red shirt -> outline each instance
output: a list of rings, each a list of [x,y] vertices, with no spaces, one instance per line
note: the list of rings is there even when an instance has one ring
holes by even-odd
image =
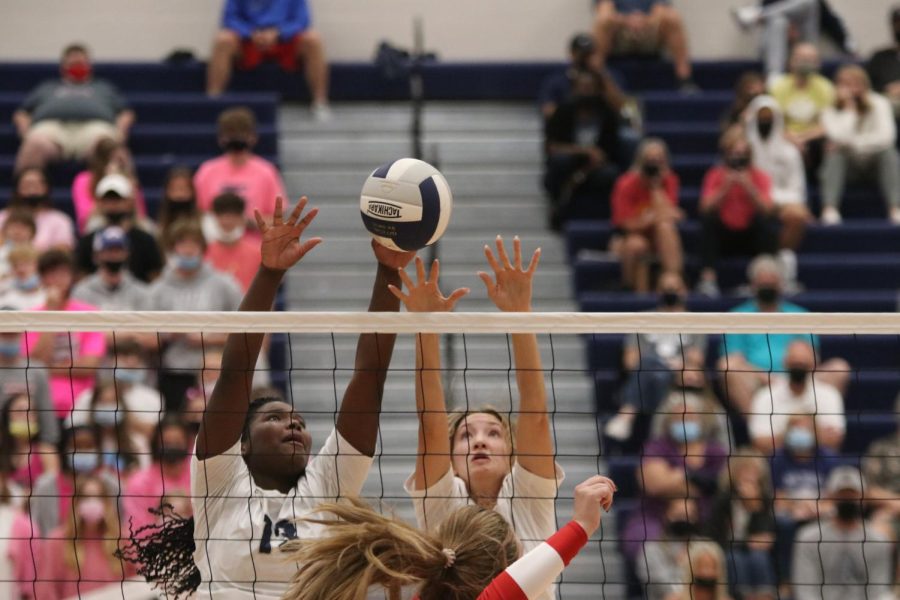
[[[726,192],[718,207],[719,216],[723,224],[729,229],[739,231],[747,229],[756,215],[757,208],[750,195],[742,185],[732,184]],[[701,210],[709,205],[708,199],[718,193],[724,185],[728,171],[724,166],[718,165],[711,168],[705,176],[701,194]],[[772,206],[771,193],[771,180],[765,172],[752,167],[749,172],[752,183],[759,193],[762,201],[766,206]]]
[[[623,227],[626,222],[639,216],[650,207],[652,203],[651,190],[646,181],[637,171],[629,170],[617,179],[611,198],[612,212],[612,224],[617,227]],[[679,188],[680,184],[678,176],[673,171],[668,171],[663,178],[663,187],[666,198],[674,206],[678,206]]]
[[[259,237],[247,234],[236,243],[231,245],[215,242],[209,244],[206,254],[206,259],[214,269],[232,275],[238,282],[244,292],[248,290],[261,262],[261,250]]]

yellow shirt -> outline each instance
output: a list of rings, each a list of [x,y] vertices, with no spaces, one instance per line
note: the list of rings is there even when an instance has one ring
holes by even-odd
[[[835,101],[835,92],[834,87],[828,79],[816,73],[810,77],[805,87],[798,86],[794,75],[786,74],[777,78],[771,85],[770,93],[784,112],[786,128],[790,133],[797,134],[805,133],[819,125],[821,113],[827,107],[832,105]]]

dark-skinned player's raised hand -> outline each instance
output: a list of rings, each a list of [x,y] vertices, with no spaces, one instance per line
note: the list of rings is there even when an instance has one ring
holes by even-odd
[[[318,208],[312,208],[301,218],[309,199],[304,195],[285,221],[283,217],[283,202],[281,197],[277,197],[272,224],[267,223],[258,211],[255,211],[255,219],[262,238],[261,247],[262,264],[266,268],[279,271],[285,271],[301,260],[307,253],[323,241],[318,236],[304,241],[300,239],[306,229],[314,219],[318,212]]]

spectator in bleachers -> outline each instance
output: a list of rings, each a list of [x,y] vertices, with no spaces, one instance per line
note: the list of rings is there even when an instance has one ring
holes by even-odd
[[[611,196],[612,222],[617,232],[610,244],[610,250],[621,259],[623,283],[626,287],[640,293],[645,293],[651,290],[650,272],[651,262],[654,258],[659,261],[663,273],[681,274],[683,270],[683,255],[680,235],[676,224],[685,217],[679,206],[679,178],[671,168],[668,149],[664,141],[657,138],[648,138],[640,144],[633,167],[618,178]]]
[[[650,422],[649,437],[658,437],[665,434],[666,420],[667,415],[675,411],[682,411],[685,404],[691,406],[694,412],[705,414],[710,416],[709,431],[709,439],[714,440],[723,447],[730,448],[733,444],[734,438],[725,408],[721,405],[707,381],[705,371],[701,369],[683,371],[684,387],[674,387],[652,417]]]
[[[723,376],[723,389],[731,405],[744,416],[749,415],[754,393],[774,379],[782,379],[781,370],[786,363],[787,350],[793,341],[802,341],[818,349],[818,337],[812,336],[785,334],[727,334],[724,339],[717,368]],[[807,312],[804,308],[783,299],[783,278],[779,264],[772,257],[762,256],[755,259],[748,268],[748,276],[754,298],[733,308],[733,312],[748,313],[788,313]],[[829,384],[842,394],[846,389],[849,379],[850,366],[843,359],[834,358],[821,363],[815,373],[815,381]],[[807,366],[812,373],[816,363]]]
[[[863,508],[866,486],[863,476],[856,467],[844,466],[832,470],[826,485],[827,499],[832,502],[835,510],[821,516],[818,521],[807,525],[798,532],[795,543],[792,574],[793,596],[794,600],[887,600],[895,597],[891,589],[895,575],[896,563],[893,557],[894,544],[871,527],[863,518]]]
[[[41,536],[46,536],[60,524],[62,517],[72,512],[72,498],[77,483],[88,476],[97,476],[103,479],[107,486],[116,494],[120,493],[119,482],[115,474],[106,469],[100,459],[100,438],[98,429],[85,425],[76,426],[62,429],[60,447],[61,469],[54,473],[49,472],[42,474],[34,486],[30,500],[31,516]]]
[[[94,78],[89,54],[86,47],[73,43],[64,49],[60,65],[60,79],[44,82],[29,94],[13,115],[13,122],[22,141],[16,160],[16,173],[30,167],[43,168],[49,163],[63,159],[85,160],[101,137],[111,137],[125,141],[136,116],[114,86],[107,81]]]
[[[99,184],[107,175],[118,174],[128,179],[132,187],[138,214],[142,221],[147,217],[146,203],[138,182],[133,160],[125,144],[113,138],[103,138],[98,141],[88,161],[88,169],[77,174],[72,183],[71,192],[77,227],[81,235],[102,227],[105,223],[104,216],[98,211],[97,192]]]
[[[900,395],[895,405],[894,414],[899,428],[893,434],[875,441],[870,445],[862,462],[863,471],[869,484],[866,497],[874,508],[871,518],[873,523],[879,530],[895,539],[900,538]]]
[[[664,534],[658,539],[648,539],[643,546],[643,550],[636,559],[635,572],[641,583],[646,586],[646,600],[669,600],[673,595],[677,594],[688,581],[683,579],[682,566],[687,559],[690,540],[697,537],[699,532],[698,518],[696,502],[689,498],[673,498],[669,503],[665,515]]]
[[[610,55],[647,55],[658,54],[663,48],[671,55],[680,90],[687,93],[696,93],[698,89],[692,78],[692,68],[686,31],[681,16],[669,0],[598,0],[596,4],[594,26],[596,52],[600,63],[604,64]]]
[[[29,400],[28,411],[28,419],[34,418],[36,427],[34,432],[41,455],[41,464],[44,471],[57,471],[59,467],[59,457],[56,451],[58,446],[60,434],[59,425],[51,399],[47,370],[37,361],[28,361],[22,354],[22,334],[11,332],[0,333],[0,398],[8,398],[24,396]],[[21,425],[18,432],[22,433]]]
[[[226,91],[235,61],[240,69],[253,69],[266,60],[275,62],[285,71],[294,72],[300,61],[304,64],[306,81],[312,100],[312,114],[318,120],[327,120],[330,116],[328,101],[329,70],[321,35],[311,27],[310,11],[306,0],[226,0],[220,29],[216,35],[207,69],[207,93],[213,97]]]
[[[117,475],[120,481],[139,466],[139,461],[148,462],[149,446],[146,438],[132,426],[132,416],[119,391],[117,383],[105,380],[94,388],[88,407],[87,424],[98,429],[100,438],[101,461],[106,468]]]
[[[51,600],[61,600],[72,597],[79,597],[92,591],[108,587],[120,590],[124,578],[132,574],[133,566],[115,557],[122,534],[115,491],[109,489],[103,479],[93,476],[87,476],[78,482],[71,511],[63,514],[60,526],[52,531],[46,540],[42,540],[37,567],[37,581],[34,588],[36,598]]]
[[[38,272],[38,253],[29,243],[11,248],[8,258],[12,274],[11,286],[0,297],[0,306],[14,310],[30,310],[43,305],[46,301],[46,292],[43,287]]]
[[[763,30],[761,46],[763,52],[765,72],[769,78],[783,73],[788,59],[788,53],[791,42],[804,42],[816,45],[820,32],[820,13],[819,0],[763,0],[763,2],[732,9],[732,13],[740,26],[746,30],[760,26]],[[797,39],[791,40],[791,28],[798,33]]]
[[[19,393],[5,398],[0,409],[0,470],[8,474],[8,479],[26,491],[30,491],[36,480],[45,471],[42,460],[44,452],[53,453],[54,449],[41,443],[38,436],[40,429],[37,412],[30,409],[30,402],[27,393]]]
[[[170,265],[150,289],[147,306],[147,310],[193,311],[227,311],[236,310],[242,297],[240,286],[231,276],[220,273],[211,267],[204,259],[207,244],[199,224],[188,221],[179,221],[172,228],[169,241]],[[196,372],[203,367],[203,347],[224,344],[225,334],[194,334],[174,334],[167,337],[163,354],[159,385],[169,410],[180,409],[183,405],[186,391],[195,384]]]
[[[39,360],[49,368],[51,396],[58,418],[68,418],[76,399],[83,391],[92,387],[96,380],[96,371],[106,351],[105,334],[95,332],[51,333],[26,332],[25,345],[29,358]],[[43,287],[46,291],[46,303],[35,310],[68,311],[94,311],[95,307],[70,298],[76,268],[70,254],[61,250],[50,250],[40,256],[38,267]]]
[[[222,112],[218,120],[218,140],[224,154],[201,164],[194,176],[194,183],[198,208],[205,213],[211,210],[214,198],[225,191],[240,194],[247,203],[245,218],[255,226],[254,211],[258,209],[265,219],[274,213],[275,199],[287,197],[281,176],[276,166],[252,152],[257,140],[255,115],[247,107],[235,107]]]
[[[707,342],[706,336],[689,334],[658,335],[631,334],[625,337],[622,364],[627,377],[619,393],[621,405],[617,415],[607,423],[604,431],[607,436],[615,440],[624,441],[630,438],[635,420],[639,414],[652,415],[668,396],[674,385],[684,386],[686,378],[690,384],[695,371],[702,371],[704,367]],[[661,275],[658,284],[659,305],[656,310],[660,312],[682,312],[686,310],[685,302],[687,290],[683,280],[679,274],[670,272]]]
[[[95,273],[84,278],[75,285],[72,294],[73,298],[92,305],[103,311],[121,311],[140,310],[145,300],[148,286],[133,276],[128,269],[129,249],[128,239],[124,230],[117,226],[109,226],[97,232],[93,240],[93,262],[98,269]]]
[[[149,513],[149,509],[158,508],[164,498],[190,496],[190,454],[193,440],[183,419],[179,416],[166,416],[159,424],[151,439],[151,463],[130,476],[125,486],[124,497],[124,513],[134,530],[157,521],[157,517]],[[182,512],[182,517],[191,515]]]
[[[233,276],[241,286],[243,292],[247,291],[261,261],[259,238],[254,239],[246,230],[245,211],[245,200],[237,194],[227,192],[216,197],[213,202],[211,215],[206,215],[203,222],[205,236],[209,241],[206,253],[206,259],[212,267],[219,271]]]
[[[609,212],[608,203],[611,191],[619,171],[618,163],[621,159],[619,132],[621,120],[618,112],[606,98],[602,81],[593,73],[581,72],[575,81],[572,100],[559,106],[545,126],[545,141],[546,163],[544,185],[552,202],[551,223],[556,229],[570,217],[598,217]]]
[[[900,117],[900,6],[895,6],[890,13],[890,22],[893,45],[878,51],[874,53],[867,63],[866,68],[874,90],[887,97],[891,103],[896,117]]]
[[[676,393],[670,402],[664,403],[659,409],[665,424],[662,434],[651,438],[644,446],[636,477],[643,490],[642,510],[636,512],[627,522],[623,534],[623,549],[626,556],[633,562],[640,551],[644,540],[659,539],[663,530],[663,521],[669,502],[674,498],[692,498],[697,501],[699,522],[710,518],[713,497],[716,493],[719,474],[726,463],[728,450],[714,438],[717,420],[715,415],[704,409],[706,405],[689,396],[678,397]]]
[[[820,173],[820,186],[822,190],[822,223],[829,225],[839,224],[842,220],[839,210],[848,178],[855,179],[876,180],[881,188],[891,223],[900,226],[900,155],[896,149],[897,133],[892,107],[885,97],[872,91],[869,78],[864,69],[856,65],[845,65],[836,74],[836,103],[823,111],[822,122],[827,140],[825,156]]]
[[[31,245],[36,233],[36,226],[31,214],[26,211],[14,210],[9,212],[0,230],[0,269],[0,291],[5,292],[13,285],[14,279],[9,259],[10,253],[16,246]]]
[[[201,215],[197,205],[197,200],[193,180],[193,172],[188,167],[175,167],[168,172],[163,186],[163,195],[158,214],[158,237],[161,245],[166,246],[166,237],[173,224],[180,219],[188,219],[199,220]]]
[[[751,256],[774,252],[776,244],[773,231],[774,209],[771,194],[771,180],[767,174],[755,166],[750,144],[742,131],[730,130],[723,135],[720,144],[722,163],[711,167],[705,175],[701,192],[700,209],[702,224],[702,266],[698,291],[709,296],[719,296],[718,279],[716,269],[721,256]]]
[[[775,539],[775,523],[769,466],[763,457],[739,449],[729,460],[728,468],[722,473],[711,519],[707,523],[707,533],[717,541],[723,549],[727,558],[729,578],[733,595],[744,600],[766,600],[776,598],[777,580],[771,553]]]
[[[728,579],[725,558],[720,547],[715,542],[709,541],[696,540],[690,542],[688,546],[688,557],[682,568],[682,580],[688,582],[677,595],[671,596],[668,600],[731,600],[728,591]]]
[[[771,181],[771,195],[781,227],[778,254],[788,286],[794,285],[797,275],[797,260],[795,252],[801,243],[812,217],[807,205],[806,177],[803,158],[799,150],[785,137],[784,116],[778,104],[769,96],[760,96],[749,105],[747,113],[746,130],[756,166],[768,174]]]
[[[764,77],[756,71],[748,71],[741,74],[734,87],[734,100],[725,112],[721,120],[721,128],[723,133],[735,125],[743,127],[745,122],[744,117],[745,111],[751,102],[757,97],[766,93],[766,85]]]
[[[593,72],[604,81],[604,86],[609,92],[611,97],[618,97],[619,103],[624,104],[625,98],[617,79],[610,70],[605,67],[597,68],[591,63],[595,53],[594,39],[588,34],[580,32],[572,38],[569,45],[569,63],[564,71],[550,75],[542,83],[538,97],[538,105],[545,120],[549,119],[559,106],[567,102],[571,99],[575,82],[582,72]]]
[[[5,473],[0,470],[0,598],[24,600],[33,598],[31,584],[34,580],[34,563],[37,557],[39,540],[35,539],[36,535],[32,528],[31,521],[22,507],[21,491],[8,481]]]
[[[817,438],[815,416],[807,414],[798,414],[789,417],[782,447],[777,450],[771,460],[772,481],[775,492],[775,515],[777,531],[775,547],[776,562],[780,585],[789,584],[794,537],[798,528],[818,518],[818,502],[825,494],[825,484],[832,470],[841,464],[840,456],[832,449],[819,445]]]
[[[806,163],[814,168],[821,162],[825,132],[821,122],[822,112],[833,104],[835,99],[835,90],[831,82],[820,73],[821,60],[818,48],[812,43],[799,43],[794,48],[791,55],[789,72],[776,78],[770,82],[770,93],[782,109],[785,119],[788,139],[797,146],[803,155]]]
[[[8,208],[0,210],[0,226],[1,228],[12,211],[23,211],[29,213],[35,221],[35,235],[32,242],[37,250],[42,251],[57,248],[72,250],[75,245],[74,227],[71,218],[63,212],[52,208],[51,189],[45,172],[38,168],[28,168],[19,172],[15,178],[13,192]]]
[[[108,225],[114,225],[124,230],[128,241],[129,252],[127,261],[128,269],[137,279],[149,284],[158,276],[164,265],[163,257],[154,235],[139,226],[135,212],[134,189],[130,180],[120,174],[112,174],[103,178],[97,186],[98,210],[105,224],[101,229]],[[98,267],[95,263],[95,240],[99,232],[95,229],[81,238],[76,249],[78,270],[85,275],[95,273]]]
[[[768,455],[784,446],[790,416],[797,414],[815,414],[816,427],[815,434],[819,445],[836,450],[840,450],[846,430],[846,422],[842,395],[835,387],[815,376],[816,370],[816,359],[814,347],[805,340],[796,339],[789,344],[784,356],[784,368],[788,377],[774,377],[754,394],[748,420],[748,426],[753,445]]]

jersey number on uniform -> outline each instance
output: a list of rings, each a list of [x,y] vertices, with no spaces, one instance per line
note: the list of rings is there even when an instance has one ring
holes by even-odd
[[[275,539],[283,538],[282,543],[288,540],[298,538],[295,525],[286,519],[282,519],[275,523],[273,529],[273,523],[269,516],[265,515],[265,524],[260,543],[259,552],[268,554],[272,552],[271,539],[274,535]]]

